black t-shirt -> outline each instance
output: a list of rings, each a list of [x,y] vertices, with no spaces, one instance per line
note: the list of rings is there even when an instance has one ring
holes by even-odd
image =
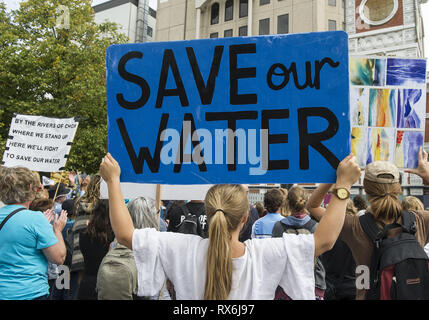
[[[249,210],[249,215],[247,221],[242,230],[239,236],[239,241],[243,242],[249,239],[251,239],[251,235],[252,227],[255,222],[255,221],[259,219],[258,211],[255,207],[251,206]]]
[[[186,206],[189,212],[190,213],[199,217],[200,224],[206,234],[208,234],[208,229],[207,218],[205,208],[205,203],[188,202]],[[179,224],[185,219],[185,215],[183,210],[181,206],[177,206],[169,212],[169,222],[167,231],[178,232]]]
[[[77,299],[80,300],[97,300],[96,283],[98,270],[103,258],[107,254],[110,245],[110,241],[105,242],[101,240],[92,238],[87,232],[81,232],[79,236],[79,243],[81,251],[83,255],[84,261],[84,271],[83,276],[81,281]]]
[[[86,232],[82,232],[79,236],[79,240],[80,248],[84,258],[84,265],[85,263],[84,271],[87,275],[96,276],[100,265],[102,260],[109,250],[110,242],[105,242],[98,239],[93,238]]]

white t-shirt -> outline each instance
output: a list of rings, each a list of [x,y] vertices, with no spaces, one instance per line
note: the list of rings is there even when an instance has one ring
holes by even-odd
[[[252,239],[245,242],[246,249],[245,254],[241,257],[233,259],[232,289],[228,298],[232,300],[273,300],[278,284],[294,300],[315,300],[314,260],[314,239],[313,235],[302,234],[298,235],[284,234],[282,238],[260,239]],[[136,229],[133,234],[132,245],[138,272],[138,296],[152,296],[159,292],[166,278],[170,279],[175,286],[177,300],[200,300],[204,299],[206,275],[206,262],[209,239],[203,239],[198,236],[171,232],[159,232],[154,229]]]

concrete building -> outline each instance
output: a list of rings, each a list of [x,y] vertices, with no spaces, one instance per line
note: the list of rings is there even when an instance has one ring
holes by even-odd
[[[344,26],[344,1],[340,0],[158,0],[158,15],[155,41],[163,41],[182,40],[219,37],[244,36],[287,33],[297,33],[332,30],[342,30]]]
[[[140,42],[147,42],[154,41],[155,37],[156,15],[156,11],[148,6],[148,0],[112,0],[93,6],[95,14],[95,22],[100,23],[106,21],[117,23],[120,27],[120,29],[129,39],[129,43]]]
[[[346,0],[346,30],[349,34],[350,39],[349,44],[350,54],[369,55],[379,54],[382,55],[406,57],[425,57],[423,41],[423,22],[420,4],[427,1],[421,0]]]

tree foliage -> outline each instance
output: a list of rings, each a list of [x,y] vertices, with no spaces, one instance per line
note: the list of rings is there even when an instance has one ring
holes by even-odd
[[[2,157],[13,113],[63,118],[78,117],[79,124],[66,168],[93,173],[97,171],[102,157],[107,151],[107,122],[105,52],[110,44],[125,43],[128,39],[118,31],[118,25],[107,22],[98,25],[94,21],[94,14],[90,0],[28,0],[21,3],[20,8],[8,13],[4,4],[0,1],[0,157]]]

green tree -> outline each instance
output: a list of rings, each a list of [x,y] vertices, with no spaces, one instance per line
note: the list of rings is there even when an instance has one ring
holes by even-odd
[[[112,44],[125,43],[129,40],[119,32],[116,24],[106,22],[101,24],[95,24],[90,0],[28,0],[21,3],[19,9],[7,13],[4,4],[0,2],[0,159],[3,155],[11,119],[14,113],[63,118],[78,117],[79,124],[66,168],[93,173],[97,171],[102,157],[107,151],[107,119],[106,94],[105,50]]]

